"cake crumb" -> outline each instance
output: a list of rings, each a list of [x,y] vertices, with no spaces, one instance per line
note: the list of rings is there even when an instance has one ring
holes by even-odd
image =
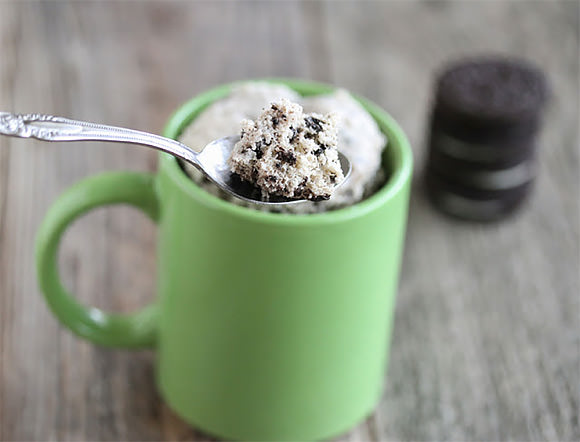
[[[244,180],[253,184],[260,188],[264,199],[274,195],[295,199],[304,199],[314,201],[328,200],[336,187],[344,178],[337,151],[338,137],[337,115],[333,113],[323,115],[315,113],[303,114],[303,107],[284,98],[270,104],[255,121],[245,119],[241,123],[241,140],[235,145],[229,160],[230,169]]]

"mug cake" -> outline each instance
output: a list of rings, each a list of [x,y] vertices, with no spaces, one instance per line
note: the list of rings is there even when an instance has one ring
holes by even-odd
[[[323,212],[337,209],[355,204],[375,192],[385,180],[385,174],[381,167],[381,157],[388,141],[374,120],[357,101],[346,91],[341,89],[329,94],[303,97],[288,87],[282,85],[263,82],[246,82],[234,86],[228,95],[207,107],[181,134],[180,141],[198,151],[202,150],[208,143],[216,139],[241,133],[243,126],[248,124],[246,120],[255,120],[274,103],[295,103],[302,107],[305,113],[326,116],[331,115],[332,123],[337,129],[337,137],[336,148],[351,161],[352,171],[348,179],[325,200],[304,202],[285,206],[263,206],[249,203],[228,195],[207,179],[193,166],[182,164],[189,176],[199,185],[210,193],[235,204],[261,210],[302,214]]]

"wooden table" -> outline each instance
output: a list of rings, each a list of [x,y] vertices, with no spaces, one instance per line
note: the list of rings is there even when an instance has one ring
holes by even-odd
[[[499,224],[477,225],[453,221],[432,210],[419,184],[414,187],[386,391],[379,407],[369,419],[339,440],[576,440],[580,439],[579,180],[579,4],[575,2],[474,2],[452,1],[396,2],[144,2],[5,2],[0,3],[0,106],[1,110],[45,112],[159,132],[170,112],[184,100],[216,84],[238,79],[266,76],[294,76],[335,83],[371,98],[395,115],[409,135],[415,154],[417,184],[423,167],[425,127],[433,74],[445,61],[461,55],[493,51],[524,56],[544,67],[552,84],[553,97],[542,136],[539,178],[532,200],[519,215]],[[154,389],[151,352],[110,351],[85,343],[61,328],[48,311],[35,282],[34,235],[50,203],[73,182],[97,172],[121,169],[155,171],[157,155],[146,150],[99,143],[55,144],[0,138],[0,439],[4,441],[85,440],[206,440],[205,436],[186,425],[165,406]],[[131,311],[154,297],[155,226],[135,211],[118,207],[99,210],[75,224],[66,235],[60,259],[65,283],[82,301],[113,311]]]

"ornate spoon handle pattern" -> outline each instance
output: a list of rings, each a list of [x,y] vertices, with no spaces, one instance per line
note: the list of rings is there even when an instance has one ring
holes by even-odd
[[[45,141],[81,141],[90,140],[129,143],[149,146],[176,156],[199,167],[196,152],[180,142],[153,134],[130,129],[74,120],[50,115],[38,114],[17,114],[5,112],[0,112],[0,134],[23,138],[33,138]]]

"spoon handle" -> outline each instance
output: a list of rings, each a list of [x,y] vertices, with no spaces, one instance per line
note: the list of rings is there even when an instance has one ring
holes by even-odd
[[[17,114],[5,112],[0,112],[0,135],[4,135],[23,138],[33,138],[45,141],[106,141],[136,144],[151,147],[173,155],[199,167],[198,153],[180,142],[154,134],[125,128],[74,120],[43,114]]]

